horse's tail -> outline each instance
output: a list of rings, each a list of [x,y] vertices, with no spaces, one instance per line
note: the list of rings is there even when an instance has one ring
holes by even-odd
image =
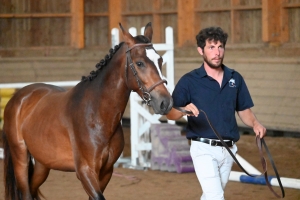
[[[20,200],[22,199],[22,195],[20,191],[17,188],[16,181],[15,177],[13,164],[11,154],[8,142],[6,136],[5,132],[3,131],[2,135],[4,150],[4,175],[5,195],[5,200]]]

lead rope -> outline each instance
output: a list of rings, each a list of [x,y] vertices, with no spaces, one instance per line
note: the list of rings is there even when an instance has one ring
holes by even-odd
[[[259,136],[256,136],[256,143],[259,150],[260,158],[261,162],[264,172],[260,175],[253,175],[249,173],[244,169],[235,156],[224,141],[220,134],[218,132],[214,127],[210,121],[207,115],[203,110],[199,109],[200,113],[204,114],[209,125],[224,147],[225,147],[236,163],[248,176],[254,177],[258,177],[262,175],[264,175],[266,183],[269,188],[274,195],[279,198],[284,198],[285,196],[284,188],[283,187],[276,167],[274,161],[268,148],[263,138],[259,138]],[[267,171],[267,164],[265,159],[263,155],[263,151],[262,144],[263,144],[273,168],[274,171],[281,190],[282,196],[278,195],[274,190],[271,185],[268,178]],[[183,108],[179,107],[173,107],[183,113],[192,115],[194,114],[190,111],[184,110]]]

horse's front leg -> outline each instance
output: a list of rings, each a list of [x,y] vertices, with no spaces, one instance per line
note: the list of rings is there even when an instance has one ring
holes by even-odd
[[[105,200],[103,193],[100,186],[99,175],[100,169],[104,162],[106,162],[108,155],[107,147],[101,146],[101,151],[97,145],[93,146],[93,143],[85,138],[77,141],[77,145],[74,145],[74,153],[75,169],[77,177],[80,180],[83,187],[90,199],[95,200]],[[90,139],[93,140],[93,138]]]
[[[121,124],[119,124],[114,134],[109,143],[110,143],[109,149],[109,156],[107,161],[102,167],[100,170],[99,178],[100,182],[100,188],[103,193],[110,180],[112,176],[113,172],[114,165],[119,158],[124,148],[124,137],[123,130]]]
[[[105,200],[105,199],[101,190],[100,189],[100,185],[97,172],[96,174],[95,171],[95,169],[93,169],[90,167],[86,165],[87,166],[81,166],[76,172],[78,179],[80,180],[83,187],[88,195],[90,200]]]
[[[91,141],[87,141],[87,137],[81,138],[76,138],[76,144],[74,149],[76,173],[90,199],[100,200],[104,199],[103,192],[112,176],[114,163],[116,162],[124,148],[124,138],[121,124],[119,124],[115,132],[106,144],[108,145],[100,145],[95,143],[96,138],[90,138]]]

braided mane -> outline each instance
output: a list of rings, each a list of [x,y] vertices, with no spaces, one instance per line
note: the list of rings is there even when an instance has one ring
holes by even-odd
[[[102,59],[97,63],[95,67],[96,67],[96,70],[91,71],[89,75],[87,76],[82,76],[81,82],[82,81],[87,81],[87,80],[91,81],[96,77],[98,73],[103,67],[107,65],[112,58],[113,56],[117,51],[123,44],[125,42],[121,42],[120,44],[115,46],[115,47],[110,49],[109,52],[110,53],[106,55],[104,59]]]
[[[89,75],[87,76],[82,76],[81,82],[82,81],[87,81],[87,80],[91,81],[96,77],[98,73],[103,67],[107,65],[110,60],[111,60],[113,56],[117,51],[124,43],[125,42],[122,42],[118,45],[117,45],[109,50],[109,54],[106,55],[104,59],[100,60],[100,62],[95,65],[97,66],[94,66],[98,69],[95,71],[96,70],[91,71]],[[148,43],[151,41],[148,38],[142,35],[139,35],[135,37],[137,41],[141,41],[143,43]]]

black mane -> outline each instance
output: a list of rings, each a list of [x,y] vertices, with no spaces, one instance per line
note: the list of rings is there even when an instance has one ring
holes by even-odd
[[[87,80],[91,81],[96,77],[98,73],[103,67],[107,65],[110,60],[111,60],[113,56],[117,51],[123,44],[125,42],[121,42],[120,44],[115,46],[115,47],[110,49],[109,52],[110,53],[106,55],[104,59],[100,60],[100,62],[95,65],[97,66],[95,66],[97,70],[95,71],[96,70],[91,71],[89,75],[87,76],[82,76],[81,82],[82,81],[87,81]]]

